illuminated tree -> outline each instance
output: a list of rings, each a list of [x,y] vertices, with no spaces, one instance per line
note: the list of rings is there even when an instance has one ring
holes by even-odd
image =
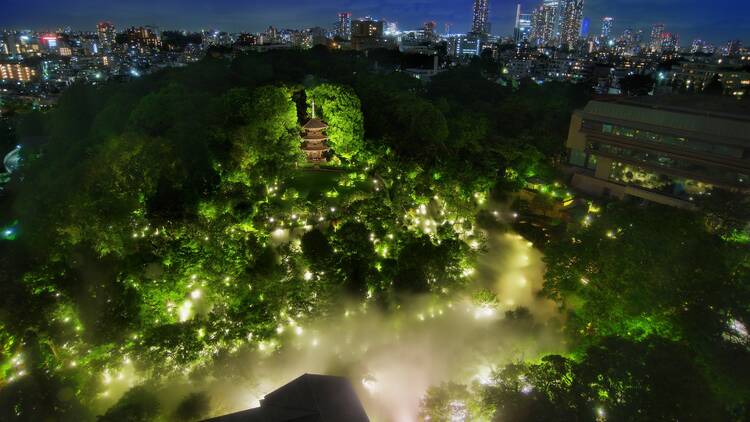
[[[363,149],[364,128],[360,100],[351,88],[339,85],[329,84],[322,84],[306,91],[309,105],[312,108],[312,101],[315,101],[316,110],[328,125],[327,133],[330,145],[335,153],[350,161]]]

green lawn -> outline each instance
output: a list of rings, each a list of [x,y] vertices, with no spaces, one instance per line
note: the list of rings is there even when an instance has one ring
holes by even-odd
[[[306,169],[300,169],[296,171],[296,176],[290,186],[299,192],[301,197],[307,197],[308,200],[314,200],[323,197],[325,192],[333,188],[337,187],[337,183],[339,179],[344,173],[308,168]]]

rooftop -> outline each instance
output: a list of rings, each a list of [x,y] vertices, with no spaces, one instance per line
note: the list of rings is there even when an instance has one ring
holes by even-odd
[[[668,95],[664,96],[618,97],[591,100],[582,111],[590,118],[603,118],[609,121],[625,124],[632,122],[655,127],[668,128],[681,133],[696,134],[701,138],[712,139],[720,138],[730,144],[750,145],[750,101],[734,99],[730,97],[690,95]]]
[[[328,127],[322,120],[317,118],[314,118],[310,120],[303,126],[303,129],[308,130],[320,130],[325,129]]]
[[[210,419],[203,422],[370,422],[350,382],[346,379],[341,377],[309,374],[305,374],[265,396],[260,407]]]

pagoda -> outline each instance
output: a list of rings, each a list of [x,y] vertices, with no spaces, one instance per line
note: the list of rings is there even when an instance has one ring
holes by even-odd
[[[328,138],[324,131],[329,127],[321,120],[315,117],[313,104],[313,118],[310,120],[303,126],[304,134],[302,138],[302,150],[305,152],[308,162],[313,163],[322,163],[326,162],[326,153],[330,150],[326,142]]]

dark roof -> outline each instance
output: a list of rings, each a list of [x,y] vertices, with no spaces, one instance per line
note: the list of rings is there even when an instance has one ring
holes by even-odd
[[[725,97],[668,95],[670,96],[617,97],[590,101],[583,109],[584,117],[594,120],[598,119],[624,125],[639,124],[645,129],[650,127],[668,129],[683,136],[693,136],[725,144],[745,146],[750,144],[750,113],[744,113],[747,101]]]
[[[265,396],[260,407],[207,420],[206,422],[370,422],[349,381],[341,377],[309,374],[305,374]]]
[[[314,118],[310,120],[303,126],[303,129],[310,130],[322,130],[327,128],[328,126],[321,120],[317,118]]]
[[[308,140],[323,140],[328,139],[328,137],[320,132],[307,132],[303,137],[303,139]]]
[[[326,144],[322,143],[308,143],[306,142],[301,148],[305,151],[327,151],[330,149]]]

